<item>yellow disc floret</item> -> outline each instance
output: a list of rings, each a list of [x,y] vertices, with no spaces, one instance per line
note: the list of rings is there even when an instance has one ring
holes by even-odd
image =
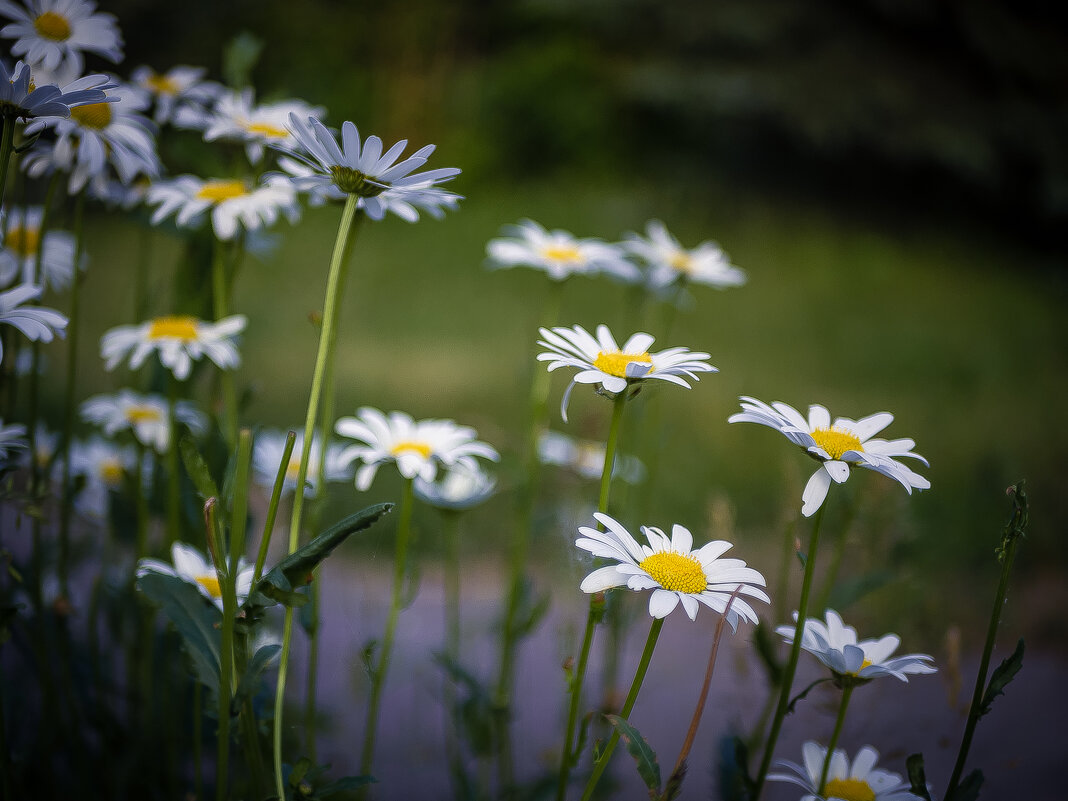
[[[426,459],[430,458],[432,451],[431,447],[425,443],[416,441],[403,441],[396,444],[392,447],[390,452],[395,456],[399,456],[403,453],[408,452],[415,453]]]
[[[70,36],[72,32],[69,21],[63,16],[53,11],[45,11],[34,20],[34,27],[37,33],[43,38],[59,42],[66,41]]]
[[[542,257],[550,261],[556,262],[573,263],[580,263],[584,261],[583,257],[579,249],[572,245],[550,245],[542,248],[541,253]]]
[[[71,117],[85,127],[97,130],[102,130],[108,127],[112,120],[112,114],[111,103],[105,102],[98,102],[81,105],[71,108]]]
[[[175,95],[180,91],[180,87],[176,81],[162,74],[152,72],[144,81],[150,89],[158,94],[165,95]]]
[[[98,474],[103,481],[110,486],[115,486],[121,483],[124,473],[124,469],[120,461],[108,459],[101,462],[98,467]]]
[[[288,134],[286,129],[264,122],[255,122],[245,125],[247,132],[267,138],[285,138]]]
[[[206,590],[214,598],[221,598],[221,587],[217,575],[206,575],[195,576],[195,581]]]
[[[863,447],[859,439],[855,434],[840,428],[833,427],[824,429],[823,428],[814,430],[811,435],[817,445],[824,449],[832,459],[839,460],[846,451],[864,451]]]
[[[216,179],[205,181],[194,197],[201,200],[206,200],[216,204],[249,194],[243,181],[237,180],[229,180]]]
[[[15,225],[3,236],[3,246],[24,258],[36,255],[40,244],[39,229],[31,228]]]
[[[691,555],[686,555],[674,552],[659,552],[651,555],[638,564],[664,589],[693,594],[698,594],[706,590],[708,583],[707,578],[698,559]]]
[[[851,778],[841,779],[835,778],[826,782],[821,795],[828,798],[842,799],[842,801],[875,801],[876,797],[875,792],[865,780]]]
[[[198,320],[190,316],[165,316],[153,320],[148,331],[148,339],[155,340],[166,338],[172,338],[187,341],[194,341],[198,339]]]
[[[653,364],[648,352],[637,354],[626,354],[618,351],[614,352],[602,352],[598,354],[592,365],[606,374],[622,378],[627,378],[627,366],[632,363]]]
[[[132,424],[155,422],[159,422],[163,419],[161,411],[157,408],[152,406],[132,406],[126,410],[126,418]]]
[[[682,273],[689,273],[693,271],[693,261],[690,255],[686,252],[681,250],[673,253],[668,261],[669,265],[675,270]]]

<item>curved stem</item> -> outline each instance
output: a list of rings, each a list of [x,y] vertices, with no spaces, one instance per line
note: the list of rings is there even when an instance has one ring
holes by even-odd
[[[833,732],[826,751],[818,785],[818,794],[823,795],[826,784],[833,753],[837,745],[844,722],[846,710],[854,688],[852,684],[847,684],[842,689],[842,696]]]

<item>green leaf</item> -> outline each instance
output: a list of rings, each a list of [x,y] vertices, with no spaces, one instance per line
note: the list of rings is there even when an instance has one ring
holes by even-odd
[[[725,801],[752,801],[755,784],[748,771],[749,754],[746,744],[740,737],[728,735],[720,740],[719,785],[720,797]]]
[[[183,462],[187,472],[193,482],[198,494],[204,500],[221,497],[219,491],[206,462],[197,449],[191,437],[187,435],[181,438],[179,446]]]
[[[922,754],[917,753],[909,756],[906,761],[907,772],[910,783],[910,790],[912,793],[925,801],[932,801],[931,797],[927,788],[927,783],[925,773],[924,760]]]
[[[267,668],[272,660],[281,649],[281,645],[269,644],[258,649],[246,667],[245,672],[240,678],[232,704],[234,708],[240,708],[244,701],[255,694],[260,677]]]
[[[638,730],[625,719],[620,716],[608,713],[605,717],[616,730],[627,749],[636,762],[638,771],[650,792],[650,796],[654,797],[660,793],[661,781],[660,769],[655,753],[646,742]]]
[[[147,572],[137,579],[137,587],[151,600],[159,606],[181,636],[184,648],[191,658],[196,678],[214,693],[218,693],[220,670],[220,632],[218,627],[221,623],[222,615],[218,608],[206,600],[197,589],[187,582],[174,576],[153,572]]]
[[[1013,679],[1022,667],[1025,644],[1022,637],[1018,642],[1013,654],[1003,660],[993,672],[982,698],[979,711],[979,718],[989,712],[995,698],[1003,693],[1004,689]]]
[[[976,801],[979,796],[980,789],[984,781],[984,776],[980,770],[974,770],[960,782],[951,795],[946,796],[954,801]]]
[[[344,777],[332,783],[316,790],[315,795],[316,798],[327,798],[340,792],[351,791],[355,790],[367,784],[378,781],[371,776],[350,776]]]
[[[497,709],[491,693],[476,676],[467,670],[455,660],[444,654],[436,654],[435,659],[446,671],[452,681],[463,689],[465,696],[451,712],[471,749],[476,755],[487,755],[492,753],[497,720],[496,715]]]
[[[223,57],[222,71],[225,82],[232,88],[241,88],[252,84],[251,75],[252,71],[259,59],[265,44],[263,40],[248,31],[242,31],[229,41],[224,50]]]
[[[685,759],[671,775],[666,783],[662,797],[662,801],[673,801],[681,793],[682,785],[688,770]]]

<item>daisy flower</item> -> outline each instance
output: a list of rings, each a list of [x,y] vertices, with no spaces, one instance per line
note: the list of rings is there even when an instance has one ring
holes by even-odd
[[[223,90],[222,85],[204,79],[207,70],[201,67],[177,66],[163,73],[159,73],[147,66],[140,66],[131,73],[131,83],[148,93],[155,101],[154,121],[161,126],[174,120],[180,108],[187,106],[206,114],[205,107],[216,101]]]
[[[216,322],[209,322],[190,316],[168,316],[156,318],[137,325],[118,326],[105,333],[101,340],[101,355],[105,362],[105,369],[110,371],[129,355],[129,366],[136,370],[152,351],[158,351],[160,360],[181,381],[190,375],[192,362],[205,355],[221,369],[231,369],[240,366],[240,357],[234,341],[235,337],[244,330],[248,319],[243,315],[232,315]]]
[[[153,448],[161,454],[169,450],[170,430],[169,402],[160,395],[145,395],[123,388],[113,395],[98,395],[84,401],[79,409],[83,420],[101,426],[108,437],[112,436],[121,431],[130,430],[141,444]],[[176,403],[176,419],[198,435],[203,434],[207,427],[206,417],[189,401],[181,400]]]
[[[538,457],[542,464],[566,468],[587,479],[597,479],[602,476],[605,454],[605,444],[597,441],[577,439],[560,432],[545,430],[538,437]],[[613,475],[630,484],[640,483],[645,477],[645,466],[638,457],[616,454]]]
[[[848,479],[851,467],[858,466],[873,470],[897,481],[911,494],[912,489],[929,489],[930,482],[893,457],[910,457],[929,467],[927,460],[912,451],[915,441],[906,438],[893,440],[871,439],[893,421],[893,415],[885,412],[877,413],[856,421],[846,418],[838,418],[832,423],[828,410],[819,404],[810,405],[808,420],[791,406],[777,401],[770,405],[754,398],[743,396],[741,402],[743,412],[732,415],[728,422],[751,422],[777,429],[792,442],[802,448],[822,465],[808,481],[803,493],[802,515],[812,516],[824,502],[831,482],[842,483]]]
[[[435,481],[426,481],[420,477],[416,477],[413,488],[415,495],[424,502],[439,509],[457,511],[469,509],[488,499],[493,493],[496,487],[496,479],[476,466],[474,469],[462,466],[457,466],[448,470],[442,479]]]
[[[407,479],[421,478],[426,481],[434,481],[439,464],[449,468],[456,466],[477,469],[476,457],[497,461],[500,457],[496,450],[487,444],[476,440],[477,432],[472,428],[458,425],[451,420],[433,419],[417,421],[403,412],[393,411],[388,416],[374,408],[364,407],[358,410],[356,417],[343,417],[337,421],[335,429],[338,434],[356,440],[362,444],[347,446],[341,455],[347,464],[357,459],[364,463],[356,472],[355,485],[361,492],[369,488],[381,463],[395,462],[402,476]]]
[[[10,51],[15,57],[24,56],[28,63],[42,66],[51,71],[61,70],[74,74],[81,74],[84,65],[83,51],[93,52],[116,64],[122,59],[122,40],[114,15],[96,12],[96,4],[88,0],[26,0],[26,8],[6,0],[0,0],[0,14],[14,21],[0,29],[0,36],[16,40]]]
[[[177,542],[172,545],[171,553],[173,565],[155,559],[145,558],[139,561],[136,574],[138,578],[152,572],[176,577],[194,586],[221,611],[223,610],[222,591],[216,570],[212,563],[198,550],[184,543]],[[248,564],[243,557],[239,562],[236,589],[237,604],[239,608],[249,596],[255,566]]]
[[[333,133],[315,116],[294,114],[289,117],[289,128],[300,150],[285,149],[290,158],[279,161],[299,191],[308,192],[314,197],[343,200],[349,195],[358,195],[360,208],[373,220],[380,220],[390,211],[409,221],[415,221],[419,208],[439,217],[445,209],[454,208],[460,196],[439,190],[435,185],[453,178],[461,172],[455,168],[440,168],[417,173],[434,151],[435,145],[427,145],[402,161],[398,161],[408,142],[402,139],[383,153],[383,141],[372,134],[362,142],[355,124],[349,120],[342,124],[340,146]]]
[[[185,112],[177,119],[181,126],[203,129],[203,136],[206,141],[214,141],[218,139],[245,142],[247,159],[253,164],[259,163],[262,159],[267,146],[289,149],[296,147],[295,135],[286,127],[292,114],[303,118],[313,115],[322,116],[326,111],[321,107],[314,107],[297,99],[273,103],[256,105],[252,88],[240,91],[223,92],[211,110],[198,120],[195,113]]]
[[[107,516],[110,505],[110,493],[121,489],[125,476],[135,468],[137,462],[135,450],[129,446],[120,446],[97,437],[91,437],[87,442],[73,442],[70,451],[71,476],[84,476],[85,482],[76,499],[76,505],[80,512],[92,517],[103,518]],[[57,462],[56,468],[59,472],[61,467]]]
[[[735,631],[739,618],[757,623],[757,614],[742,595],[768,603],[770,599],[760,587],[767,586],[764,577],[739,559],[720,559],[721,555],[733,546],[728,541],[716,540],[694,551],[691,531],[675,523],[670,539],[660,528],[642,526],[641,530],[650,545],[640,545],[622,525],[606,514],[595,512],[594,517],[606,530],[580,526],[576,546],[598,557],[613,560],[617,563],[596,569],[581,582],[580,589],[586,593],[595,593],[622,586],[636,591],[653,590],[649,602],[649,614],[655,618],[664,618],[681,603],[689,618],[694,621],[701,603],[721,614],[726,612],[731,628]],[[738,594],[727,611],[728,601],[737,590]]]
[[[69,286],[74,273],[75,243],[73,235],[67,232],[49,230],[41,241],[40,228],[43,211],[42,207],[34,206],[24,210],[17,208],[9,212],[5,231],[0,248],[0,286],[5,285],[16,279],[20,279],[22,283],[40,285],[55,290],[63,290]],[[36,263],[40,252],[42,275],[35,276]]]
[[[254,443],[252,462],[254,482],[269,490],[273,487],[285,448],[287,434],[276,430],[265,430],[257,433]],[[352,479],[351,461],[343,457],[343,445],[331,443],[327,446],[324,465],[325,480],[329,482],[347,481]],[[304,435],[298,431],[285,472],[283,492],[294,492],[298,475]],[[304,492],[307,498],[316,494],[319,477],[317,473],[320,455],[320,440],[317,435],[312,442]]]
[[[745,272],[731,264],[727,256],[715,242],[707,241],[692,249],[684,248],[659,219],[647,222],[645,238],[635,233],[628,234],[623,246],[628,251],[645,262],[648,267],[647,282],[651,289],[660,290],[681,280],[722,288],[744,285],[748,279]]]
[[[580,239],[563,230],[548,231],[538,223],[528,219],[515,225],[505,226],[502,230],[507,236],[490,240],[486,248],[490,268],[505,268],[524,266],[544,271],[552,280],[561,281],[575,274],[592,275],[600,272],[622,280],[632,281],[640,278],[640,270],[626,259],[626,254],[620,247],[592,238]]]
[[[26,427],[20,424],[4,425],[2,420],[0,420],[0,463],[3,463],[7,458],[10,452],[27,448],[26,431]]]
[[[876,769],[879,753],[870,746],[861,747],[851,765],[843,749],[836,749],[831,758],[826,784],[822,788],[818,787],[828,748],[810,740],[802,746],[803,766],[787,760],[777,760],[777,766],[790,772],[768,773],[768,780],[788,782],[802,787],[806,793],[799,801],[919,801],[919,796],[914,795],[898,773]]]
[[[567,404],[575,383],[596,384],[603,393],[614,396],[631,386],[652,379],[667,381],[686,388],[690,386],[683,376],[697,382],[699,372],[717,372],[716,368],[706,362],[710,354],[690,351],[682,346],[654,353],[648,351],[654,340],[650,334],[636,332],[620,347],[605,324],[598,326],[596,339],[579,325],[570,328],[538,329],[543,339],[537,343],[548,350],[538,354],[537,360],[549,362],[547,369],[551,371],[561,367],[570,367],[578,370],[564,394],[561,408],[562,418],[567,423]]]
[[[57,333],[62,338],[68,322],[67,317],[53,309],[29,304],[29,302],[38,299],[43,291],[43,287],[23,284],[11,289],[0,293],[0,324],[7,324],[16,328],[32,341],[50,342]],[[0,362],[3,357],[2,339],[0,339]]]
[[[189,226],[197,223],[209,209],[214,232],[219,239],[228,240],[235,236],[240,226],[249,231],[275,224],[281,211],[292,224],[300,216],[294,188],[287,183],[279,181],[257,187],[239,179],[214,179],[202,180],[189,174],[172,180],[157,182],[149,188],[146,202],[150,205],[158,205],[151,218],[152,225],[158,224],[173,213],[179,226]]]
[[[906,682],[908,674],[927,674],[937,672],[931,664],[934,658],[925,654],[912,654],[890,658],[901,642],[897,634],[888,634],[879,639],[858,641],[856,629],[846,626],[837,612],[828,608],[826,612],[826,623],[812,618],[805,619],[801,647],[812,654],[835,674],[836,680],[846,679],[866,681],[883,676],[892,676]],[[775,630],[789,645],[794,642],[795,626],[780,626]],[[796,623],[797,612],[793,616]]]
[[[30,67],[19,61],[10,73],[5,63],[0,58],[0,116],[27,119],[35,117],[55,116],[69,118],[72,107],[89,103],[104,102],[106,97],[103,87],[111,85],[108,76],[96,74],[83,77],[62,87],[34,80]]]

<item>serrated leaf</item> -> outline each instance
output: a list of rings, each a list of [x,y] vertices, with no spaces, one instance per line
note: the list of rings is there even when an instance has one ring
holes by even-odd
[[[206,462],[197,449],[191,437],[185,436],[180,439],[179,446],[183,463],[188,474],[192,480],[199,496],[205,501],[210,498],[219,498],[220,494]]]
[[[269,644],[258,649],[246,667],[244,674],[240,677],[237,689],[232,703],[235,708],[239,708],[246,699],[254,695],[260,677],[270,664],[271,660],[276,656],[281,649],[281,645]]]
[[[649,790],[651,796],[659,795],[661,786],[661,779],[660,770],[656,755],[637,729],[625,719],[620,716],[606,713],[605,717],[615,729],[629,752],[636,762],[638,772]]]
[[[993,672],[982,698],[979,711],[979,718],[989,712],[995,698],[1003,693],[1005,688],[1022,668],[1025,645],[1022,637],[1018,642],[1013,654],[1003,660]]]
[[[196,678],[214,693],[218,693],[220,670],[220,633],[218,627],[221,623],[222,615],[218,608],[208,602],[192,585],[177,577],[155,572],[147,572],[137,579],[137,587],[151,600],[160,607],[164,615],[175,627],[182,639],[184,648],[191,658]]]
[[[910,783],[910,790],[912,793],[925,801],[932,801],[927,787],[927,783],[925,773],[924,760],[922,754],[917,753],[909,756],[906,761],[907,772]]]

